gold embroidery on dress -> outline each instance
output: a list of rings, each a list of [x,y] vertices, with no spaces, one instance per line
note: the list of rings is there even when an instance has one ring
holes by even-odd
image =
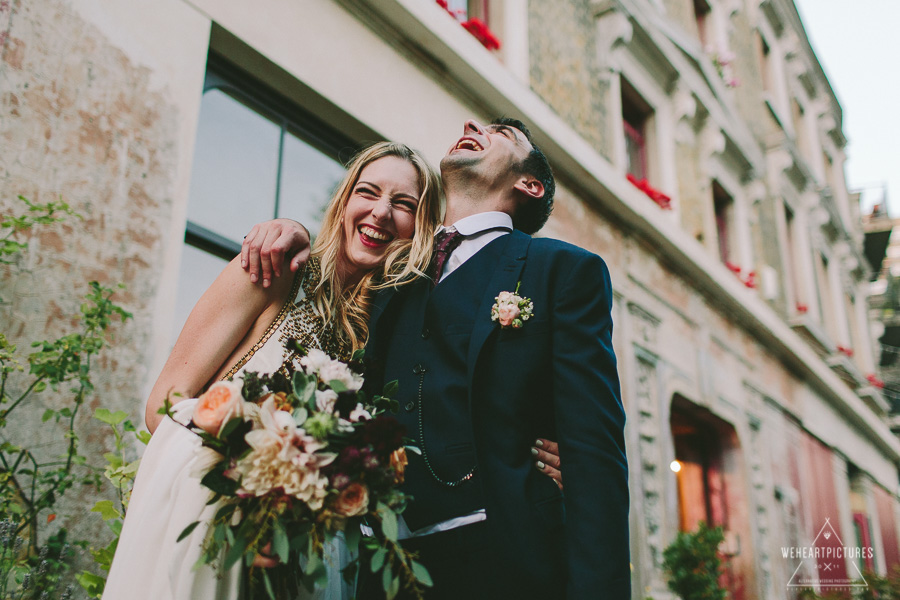
[[[269,326],[261,337],[247,353],[222,377],[222,380],[227,380],[232,378],[255,354],[269,339],[282,323],[294,304],[293,301],[296,297],[305,274],[298,273],[295,277],[288,299],[282,307],[275,319]]]
[[[302,273],[297,274],[289,298],[279,312],[275,319],[262,336],[246,354],[224,375],[222,379],[230,379],[254,356],[283,324],[282,330],[278,338],[283,348],[283,364],[278,370],[286,375],[290,374],[292,365],[299,356],[289,343],[293,338],[304,350],[318,349],[339,360],[349,361],[352,355],[350,344],[336,336],[333,323],[325,326],[323,317],[316,311],[312,297],[321,277],[320,263],[318,258],[310,258]],[[304,298],[298,301],[297,297],[301,286],[304,291]]]
[[[319,349],[333,358],[344,361],[349,361],[352,353],[349,343],[343,340],[336,334],[333,323],[325,325],[323,316],[316,311],[312,298],[316,288],[319,284],[321,271],[318,258],[310,259],[306,277],[303,282],[304,299],[295,304],[288,315],[279,339],[285,349],[285,361],[281,371],[287,375],[288,366],[295,358],[299,358],[296,352],[288,347],[288,342],[293,339],[300,346],[306,350]]]

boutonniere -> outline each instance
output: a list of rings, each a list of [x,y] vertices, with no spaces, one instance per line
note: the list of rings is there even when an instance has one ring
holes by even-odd
[[[519,281],[514,292],[503,291],[495,298],[496,302],[492,307],[491,314],[492,321],[499,322],[503,329],[517,329],[522,327],[525,321],[529,320],[533,313],[533,303],[530,298],[519,296],[518,293],[521,281]]]

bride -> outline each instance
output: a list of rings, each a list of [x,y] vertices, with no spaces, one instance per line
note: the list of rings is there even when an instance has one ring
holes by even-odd
[[[153,436],[142,458],[124,525],[103,596],[104,600],[236,600],[243,597],[240,563],[224,574],[207,565],[196,566],[206,531],[200,526],[179,543],[177,537],[190,522],[211,520],[216,507],[206,505],[210,495],[195,476],[195,451],[201,440],[183,426],[190,421],[197,397],[213,381],[241,377],[244,370],[272,373],[294,357],[285,342],[294,338],[306,349],[316,348],[344,361],[365,344],[370,304],[376,287],[403,285],[426,271],[431,255],[434,230],[440,222],[440,179],[420,154],[399,143],[377,143],[354,157],[326,212],[323,225],[306,268],[294,277],[276,277],[268,287],[253,285],[242,269],[239,256],[228,265],[194,307],[149,397],[145,419]],[[328,588],[314,591],[312,598],[345,599],[354,595],[351,587],[343,583],[339,570],[349,559],[345,549],[337,543],[326,551],[330,559]],[[158,413],[167,397],[173,404],[173,419]],[[258,566],[274,566],[274,560],[257,556]]]

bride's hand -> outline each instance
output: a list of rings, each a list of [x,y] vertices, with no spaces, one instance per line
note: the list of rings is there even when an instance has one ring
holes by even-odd
[[[272,551],[271,542],[260,549],[260,553],[255,556],[252,564],[254,567],[271,568],[279,565],[280,563],[278,558],[269,554]]]
[[[288,219],[282,218],[268,221],[254,226],[243,240],[241,251],[241,266],[249,273],[252,284],[258,282],[261,274],[263,287],[269,287],[273,276],[280,277],[285,258],[291,255],[290,270],[295,272],[308,261],[310,250],[310,233],[301,223]]]
[[[562,491],[563,487],[558,444],[548,439],[539,438],[536,442],[531,451],[534,459],[536,468],[554,480],[554,481]]]

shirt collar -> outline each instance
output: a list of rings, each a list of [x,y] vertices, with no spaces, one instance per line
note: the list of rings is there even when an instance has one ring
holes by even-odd
[[[488,230],[502,228],[512,231],[514,229],[512,218],[507,213],[496,211],[492,211],[475,214],[461,219],[452,225],[464,236],[471,236]],[[438,229],[437,234],[447,228],[442,226]]]

